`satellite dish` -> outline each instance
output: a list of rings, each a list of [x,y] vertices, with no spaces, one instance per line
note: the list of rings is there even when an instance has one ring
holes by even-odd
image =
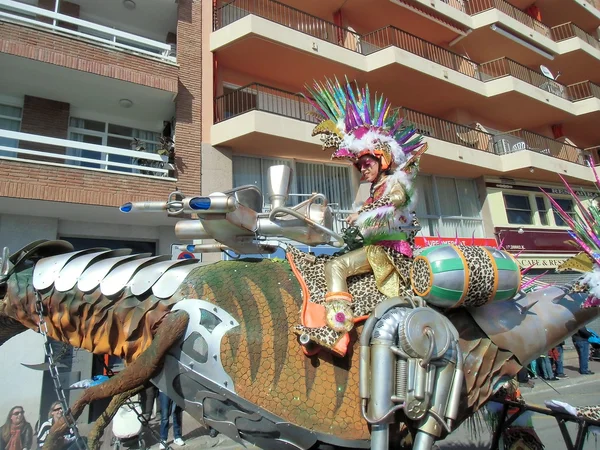
[[[555,80],[555,78],[551,71],[545,66],[544,65],[540,65],[541,73],[542,71],[543,75],[550,79]]]

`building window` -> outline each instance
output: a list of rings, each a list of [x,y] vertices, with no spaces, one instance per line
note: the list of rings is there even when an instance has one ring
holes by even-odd
[[[536,196],[536,204],[537,210],[539,214],[540,220],[541,225],[546,226],[550,225],[549,224],[548,217],[548,208],[546,205],[546,201],[544,197],[540,196]]]
[[[577,215],[575,211],[573,199],[558,198],[552,198],[570,217],[576,218]],[[561,216],[557,212],[553,210],[555,222],[556,226],[560,226],[567,227],[568,225]]]
[[[304,162],[285,159],[250,157],[235,155],[233,159],[233,179],[234,187],[252,184],[258,187],[263,194],[263,201],[265,206],[269,205],[267,178],[268,168],[274,165],[286,165],[292,168],[294,173],[290,190],[291,195],[287,203],[293,205],[305,200],[313,193],[321,193],[325,195],[334,210],[350,210],[352,202],[353,194],[351,187],[351,175],[349,166]]]
[[[128,150],[132,150],[132,142],[135,137],[144,144],[146,151],[154,152],[158,149],[160,133],[151,131],[137,129],[114,124],[81,118],[71,117],[69,124],[69,136],[70,140]],[[133,164],[133,158],[129,157],[74,148],[68,148],[67,155],[99,161],[98,162],[70,160],[70,164],[85,167],[115,170],[125,172],[133,172],[133,168],[122,167],[106,164],[101,164],[102,161],[107,161],[125,164]]]
[[[0,129],[10,131],[20,131],[22,114],[22,108],[8,105],[0,104]],[[0,137],[0,147],[18,148],[19,140]],[[0,150],[0,156],[9,157],[17,157],[17,153],[6,150]]]
[[[525,195],[504,194],[504,199],[508,222],[509,224],[526,225],[533,225],[533,216],[529,197]]]
[[[416,182],[418,199],[416,209],[416,213],[422,227],[421,233],[426,236],[434,236],[439,235],[445,237],[458,235],[462,237],[474,236],[483,237],[482,220],[480,216],[480,205],[474,180],[419,175]]]

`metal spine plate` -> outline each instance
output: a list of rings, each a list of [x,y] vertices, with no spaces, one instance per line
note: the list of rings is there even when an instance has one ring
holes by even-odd
[[[36,263],[33,276],[33,285],[36,290],[43,290],[49,288],[55,281],[59,273],[68,262],[79,255],[83,255],[96,252],[110,250],[107,248],[92,248],[84,250],[62,254],[42,259]]]
[[[77,286],[79,290],[85,293],[88,293],[94,290],[99,286],[101,282],[116,265],[132,260],[134,260],[150,256],[147,252],[146,254],[141,254],[115,257],[106,259],[95,263],[86,269],[80,277]]]
[[[200,266],[200,261],[196,260],[189,260],[195,263],[182,266],[177,266],[172,268],[163,274],[159,279],[152,287],[152,292],[157,298],[164,299],[170,298],[179,288],[181,284],[192,270]]]
[[[100,283],[100,289],[103,295],[110,296],[117,294],[127,286],[129,282],[138,271],[147,266],[161,261],[170,260],[170,256],[164,255],[159,256],[154,256],[130,261],[119,266],[109,273]]]
[[[136,296],[140,296],[152,288],[152,287],[159,279],[163,275],[171,268],[177,266],[182,266],[194,263],[196,261],[189,259],[183,259],[179,260],[172,260],[156,262],[145,267],[138,271],[131,279],[129,284],[132,294]]]
[[[55,287],[58,292],[65,292],[71,290],[77,283],[80,277],[87,268],[95,262],[112,257],[129,255],[131,253],[131,249],[118,249],[99,252],[78,256],[67,263],[60,272],[55,282]]]

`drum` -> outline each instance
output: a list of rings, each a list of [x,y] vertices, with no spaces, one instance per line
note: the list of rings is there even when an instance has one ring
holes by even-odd
[[[428,303],[441,308],[455,308],[460,306],[471,307],[477,307],[496,301],[510,300],[517,294],[521,285],[521,273],[518,264],[513,256],[506,252],[491,247],[471,246],[447,244],[425,248],[416,256],[410,272],[411,285],[414,292]]]

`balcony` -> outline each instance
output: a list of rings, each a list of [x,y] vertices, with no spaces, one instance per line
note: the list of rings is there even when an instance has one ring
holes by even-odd
[[[592,179],[586,164],[585,151],[572,145],[525,130],[515,130],[493,135],[479,128],[462,125],[407,108],[400,108],[401,117],[416,127],[421,134],[431,139],[430,150],[424,160],[423,170],[435,173],[443,163],[445,170],[455,175],[500,174],[505,173],[526,178],[544,177],[549,181],[557,172],[581,179]],[[319,119],[309,113],[314,110],[302,95],[254,83],[215,99],[215,124],[213,128],[213,145],[225,145],[254,154],[261,154],[274,148],[278,156],[324,159],[318,139],[310,137],[311,130]],[[253,111],[267,116],[256,115],[244,120],[242,116]],[[541,168],[535,176],[530,173],[530,167]],[[532,152],[522,156],[513,155],[524,150]],[[440,146],[440,141],[448,144]],[[294,123],[285,120],[294,119]]]
[[[361,47],[363,55],[368,55],[387,47],[393,46],[407,51],[421,57],[437,63],[469,77],[478,79],[478,73],[477,64],[465,57],[436,45],[404,31],[392,26],[388,26],[379,30],[363,35],[361,41]]]
[[[468,0],[465,5],[465,11],[468,15],[473,16],[495,8],[524,25],[548,38],[551,38],[551,34],[550,27],[535,19],[504,0]]]
[[[572,101],[575,102],[589,98],[593,98],[600,99],[600,86],[597,85],[588,81],[577,83],[567,86],[568,94]]]
[[[114,28],[34,6],[13,0],[3,0],[0,4],[0,17],[2,21],[41,29],[56,34],[83,40],[102,47],[125,52],[169,63],[175,63],[176,59],[173,46],[168,44]]]
[[[600,50],[600,41],[593,36],[587,33],[576,25],[571,22],[563,24],[551,28],[551,35],[552,39],[556,42],[561,42],[565,40],[577,37],[582,40],[596,49]]]
[[[274,22],[329,43],[340,46],[349,50],[360,53],[360,35],[352,31],[274,0],[234,0],[219,7],[215,12],[213,22],[213,31],[218,30],[249,15],[254,15]]]
[[[0,158],[14,161],[47,164],[56,166],[118,174],[128,176],[138,176],[174,181],[174,167],[169,162],[169,157],[150,152],[131,150],[71,140],[61,139],[26,133],[4,130],[0,129]]]
[[[539,73],[506,57],[479,64],[479,70],[482,81],[487,82],[506,76],[511,76],[522,81],[552,94],[566,100],[570,99],[566,86]]]

